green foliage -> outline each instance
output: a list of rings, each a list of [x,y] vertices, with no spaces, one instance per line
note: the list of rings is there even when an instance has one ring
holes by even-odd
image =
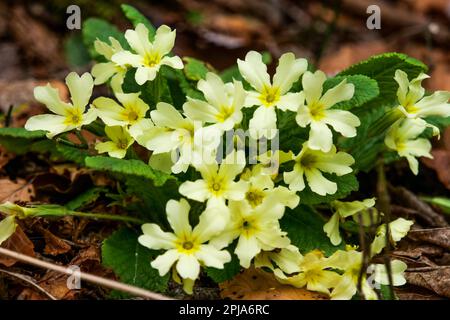
[[[336,250],[344,248],[344,244],[337,246],[333,246],[323,230],[324,221],[314,210],[307,206],[303,205],[300,205],[293,210],[288,209],[281,221],[282,230],[286,231],[293,244],[298,247],[301,253],[305,254],[311,250],[320,249],[327,257],[336,251]]]
[[[155,28],[151,22],[141,13],[135,8],[133,6],[125,4],[121,4],[121,8],[126,17],[131,21],[134,27],[135,27],[140,23],[144,24],[147,28],[149,31],[149,38],[151,41],[154,37],[156,31]]]
[[[99,156],[95,156],[93,157],[86,157],[85,162],[86,166],[93,169],[101,171],[108,171],[113,173],[117,173],[127,175],[142,177],[150,180],[154,182],[155,186],[162,186],[169,179],[174,179],[171,175],[155,170],[145,163],[139,160],[130,160]]]
[[[110,44],[109,37],[112,37],[119,41],[123,48],[129,48],[124,36],[115,26],[106,21],[102,19],[94,18],[88,18],[83,24],[82,31],[83,37],[83,41],[89,52],[92,58],[96,60],[103,60],[103,57],[98,54],[95,50],[94,45],[95,40],[99,39],[100,40]]]
[[[103,187],[93,187],[82,193],[64,205],[69,210],[76,210],[96,201],[100,196],[103,193],[107,191],[107,189]]]
[[[362,75],[354,75],[350,76],[339,76],[332,78],[328,79],[324,84],[324,92],[337,85],[345,79],[347,80],[347,83],[352,83],[355,87],[355,91],[354,96],[350,100],[339,103],[334,106],[333,105],[333,109],[350,110],[354,108],[359,107],[375,98],[379,95],[379,90],[378,85],[376,81],[366,76]]]
[[[231,254],[232,258],[232,260],[228,263],[224,265],[224,269],[218,269],[210,267],[205,268],[206,273],[214,282],[219,283],[232,279],[235,276],[240,272],[241,268],[238,257],[233,253],[231,252],[234,251],[234,246],[233,248],[229,250]]]
[[[64,51],[66,59],[68,63],[71,67],[82,67],[87,65],[90,63],[91,59],[89,52],[83,42],[82,34],[77,33],[77,34],[71,36],[66,39],[64,43]]]
[[[334,174],[330,174],[324,173],[324,177],[336,183],[337,183],[337,192],[331,195],[321,196],[316,193],[312,192],[307,183],[305,189],[299,193],[300,197],[300,203],[310,205],[315,205],[323,203],[328,203],[334,200],[341,199],[349,195],[353,191],[358,190],[359,186],[358,180],[354,174],[349,174],[341,176],[338,176]]]
[[[162,292],[166,290],[169,277],[168,275],[160,277],[158,271],[150,266],[150,262],[155,259],[159,252],[147,249],[138,243],[138,234],[133,230],[124,228],[115,232],[108,238],[104,242],[102,246],[102,259],[105,266],[111,268],[121,281],[129,284],[153,291]]]
[[[34,139],[45,138],[46,132],[41,130],[33,131],[29,131],[24,128],[14,128],[6,127],[4,128],[0,128],[0,137],[20,138],[32,140]]]
[[[188,57],[184,57],[183,59],[185,63],[184,69],[183,70],[186,76],[189,80],[197,81],[201,79],[205,79],[206,75],[210,70],[206,64],[206,63],[197,59]]]

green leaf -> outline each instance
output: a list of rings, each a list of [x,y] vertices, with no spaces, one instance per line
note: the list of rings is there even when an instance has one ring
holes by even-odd
[[[66,145],[60,143],[56,143],[56,152],[57,152],[56,156],[59,156],[64,159],[75,163],[84,166],[85,164],[85,158],[91,155],[90,154],[87,150],[86,150]]]
[[[421,197],[421,199],[434,205],[438,206],[444,213],[449,214],[450,214],[450,200],[449,198],[441,197],[427,197],[423,196],[425,197]]]
[[[206,63],[197,59],[188,57],[184,57],[183,59],[185,63],[185,66],[183,70],[187,78],[194,81],[197,81],[201,79],[205,79],[206,75],[210,70],[206,64]]]
[[[82,35],[78,33],[74,35],[69,37],[68,37],[64,43],[64,50],[66,59],[68,63],[71,67],[81,67],[85,66],[90,63],[91,59],[89,52],[83,42]]]
[[[338,76],[361,75],[367,76],[377,81],[380,93],[378,98],[371,100],[369,104],[364,107],[368,108],[371,107],[392,106],[396,104],[397,99],[396,94],[399,85],[394,81],[395,70],[400,69],[407,73],[410,79],[411,79],[417,76],[422,72],[426,72],[428,68],[426,65],[419,61],[404,54],[396,53],[388,53],[384,54],[378,55],[354,65],[338,74]]]
[[[141,177],[152,180],[156,186],[161,186],[169,179],[175,179],[170,175],[153,169],[147,164],[139,160],[130,160],[99,156],[92,157],[88,157],[84,160],[87,167],[101,171],[106,171],[128,175]]]
[[[362,75],[354,75],[350,76],[339,76],[332,78],[328,79],[324,84],[324,92],[332,88],[337,85],[345,79],[347,79],[347,83],[352,83],[355,87],[355,91],[354,96],[350,100],[339,103],[334,106],[333,105],[333,109],[350,110],[356,107],[359,107],[375,98],[379,95],[379,90],[378,85],[376,81],[366,76]]]
[[[167,289],[167,283],[170,275],[160,277],[157,270],[151,267],[150,262],[155,259],[159,252],[147,249],[138,243],[138,234],[133,230],[124,228],[115,232],[103,242],[102,249],[102,257],[103,263],[106,267],[110,267],[122,282],[152,291],[163,292]]]
[[[289,238],[294,245],[298,247],[301,253],[305,254],[313,250],[318,249],[322,250],[326,256],[333,254],[336,250],[344,248],[344,244],[337,246],[333,246],[323,230],[324,221],[314,210],[309,207],[304,205],[301,205],[293,210],[287,209],[287,210],[280,222],[282,229],[287,232]]]
[[[147,28],[149,31],[149,38],[151,41],[154,37],[156,31],[155,28],[151,22],[141,13],[135,8],[133,6],[125,4],[121,4],[121,8],[126,17],[131,21],[134,27],[135,27],[140,23],[144,24]]]
[[[107,191],[107,189],[103,187],[93,187],[82,193],[64,205],[69,210],[76,210],[85,206],[88,204],[92,203],[98,199],[101,194]]]
[[[129,47],[123,34],[113,25],[106,21],[102,19],[94,18],[89,18],[83,23],[82,32],[83,37],[83,41],[89,52],[92,58],[97,60],[101,60],[104,58],[96,52],[94,47],[94,43],[97,39],[110,44],[109,37],[112,37],[119,41],[123,48],[128,49]]]
[[[33,131],[29,131],[24,128],[14,128],[7,127],[3,128],[0,128],[0,137],[25,138],[23,139],[34,139],[45,138],[46,136],[46,131],[41,130]]]
[[[241,268],[238,257],[233,253],[230,252],[232,257],[232,260],[228,263],[224,265],[224,269],[219,269],[210,267],[206,267],[205,270],[207,275],[216,283],[221,283],[228,280],[232,279],[235,276],[240,272]],[[234,252],[234,247],[233,250]]]
[[[324,173],[325,178],[337,183],[337,193],[330,195],[322,196],[311,191],[308,185],[306,185],[305,189],[299,193],[302,204],[313,205],[324,203],[328,203],[334,200],[341,199],[349,195],[353,191],[359,190],[359,184],[354,174],[349,174],[341,176],[337,176],[333,174],[328,174]]]

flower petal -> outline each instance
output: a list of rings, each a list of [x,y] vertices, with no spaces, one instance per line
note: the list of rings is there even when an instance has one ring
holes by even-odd
[[[171,51],[174,46],[174,44],[176,36],[176,30],[171,31],[171,28],[166,25],[161,25],[156,31],[156,32],[153,43],[153,50],[157,52],[162,56],[166,55],[167,54]]]
[[[270,87],[270,78],[267,72],[267,66],[263,63],[261,54],[255,51],[251,51],[246,54],[245,60],[237,59],[239,70],[244,79],[254,88],[259,92],[263,91],[264,87]]]
[[[199,251],[196,252],[195,255],[205,266],[212,267],[219,269],[223,269],[225,263],[231,262],[231,256],[229,252],[225,250],[219,250],[215,247],[211,245],[201,245]]]
[[[186,197],[197,201],[202,202],[206,201],[210,196],[210,191],[209,193],[208,187],[205,181],[201,179],[200,179],[193,182],[191,181],[187,181],[181,184],[179,188],[179,192],[184,196],[186,196]]]
[[[139,23],[134,30],[127,30],[125,33],[125,37],[127,41],[130,45],[132,49],[136,51],[140,56],[144,56],[152,50],[152,46],[149,41],[149,37],[148,36],[149,32],[147,28],[143,23]]]
[[[347,83],[345,78],[344,80],[334,87],[328,90],[320,99],[320,101],[327,109],[340,102],[349,100],[353,97],[355,89],[353,83]]]
[[[326,76],[324,72],[319,70],[314,73],[307,71],[305,72],[302,78],[303,91],[308,105],[319,101],[322,94],[323,89],[323,85],[326,80]]]
[[[332,194],[336,193],[337,189],[337,184],[334,182],[330,181],[324,177],[320,171],[316,169],[307,169],[309,170],[305,170],[305,173],[308,184],[312,191],[320,195],[324,196],[327,194]]]
[[[356,136],[356,129],[361,123],[358,117],[348,111],[343,110],[339,110],[326,110],[325,113],[326,115],[323,121],[328,124],[332,126],[334,130],[340,133],[345,137],[352,137]]]
[[[193,280],[197,279],[198,276],[200,271],[200,265],[198,261],[194,255],[190,255],[182,254],[179,258],[176,267],[176,269],[179,275],[183,278],[188,278]]]
[[[91,97],[94,84],[92,76],[88,72],[84,73],[80,78],[76,72],[71,72],[65,79],[71,95],[71,99],[74,107],[78,108],[84,112],[85,108],[89,102],[90,97]]]
[[[42,114],[44,115],[39,115],[33,116],[27,120],[25,125],[25,129],[29,131],[42,130],[47,131],[47,137],[52,138],[57,135],[63,132],[69,131],[75,128],[71,126],[65,124],[65,117],[58,115]]]
[[[156,250],[163,249],[171,249],[175,247],[175,241],[177,240],[176,236],[172,233],[162,231],[158,225],[154,224],[147,224],[142,225],[142,229],[143,233],[138,239],[139,243],[147,248]]]
[[[235,250],[235,254],[237,255],[240,261],[240,265],[245,268],[249,268],[251,261],[261,250],[261,249],[256,238],[254,237],[250,237],[248,238],[244,236],[241,236],[238,241],[238,243]]]
[[[313,121],[315,122],[311,122],[311,127],[308,142],[308,148],[315,150],[320,150],[324,152],[328,152],[333,145],[333,137],[332,132],[324,122],[317,122]]]
[[[59,94],[59,90],[57,88],[53,88],[49,83],[45,86],[39,86],[34,89],[34,96],[36,100],[46,105],[49,110],[58,115],[66,115],[66,109],[71,108],[70,105],[62,101]]]
[[[151,262],[151,266],[159,271],[159,276],[163,276],[168,273],[175,262],[179,259],[180,255],[180,254],[176,249],[172,249],[167,251],[163,254],[158,256],[156,259]]]
[[[273,78],[273,86],[280,88],[280,94],[283,95],[291,89],[293,83],[298,80],[301,75],[306,71],[307,67],[307,63],[306,59],[296,59],[293,53],[289,52],[284,54],[280,57],[276,72]]]
[[[175,235],[179,237],[183,237],[183,235],[192,233],[192,229],[189,222],[189,218],[190,204],[183,198],[179,201],[173,200],[169,200],[166,205],[167,218],[170,225],[174,231]]]

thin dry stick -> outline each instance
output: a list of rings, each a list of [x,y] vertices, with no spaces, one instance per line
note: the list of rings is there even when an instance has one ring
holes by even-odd
[[[0,267],[0,272],[23,281],[37,289],[43,293],[47,296],[52,300],[59,300],[56,298],[48,292],[43,288],[36,283],[34,281],[31,277],[17,273],[8,271],[9,270],[1,269]]]
[[[79,271],[75,271],[71,269],[51,263],[47,262],[10,250],[4,248],[0,248],[0,254],[38,267],[47,269],[69,275],[79,275],[80,279],[89,282],[102,286],[128,293],[135,296],[155,300],[172,300],[172,298],[140,288],[133,286],[87,273]]]

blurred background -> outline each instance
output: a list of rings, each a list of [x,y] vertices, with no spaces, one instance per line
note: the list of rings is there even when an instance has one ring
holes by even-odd
[[[124,1],[120,0],[51,0],[33,1],[8,0],[0,2],[0,105],[2,109],[28,98],[35,80],[45,81],[62,79],[70,68],[79,71],[90,71],[89,58],[82,45],[80,30],[69,30],[66,26],[66,21],[69,16],[66,12],[68,6],[74,4],[80,6],[82,22],[92,16],[103,18],[113,23],[123,30],[131,27],[121,12],[120,3],[127,3],[136,7],[156,25],[167,24],[177,29],[176,54],[194,57],[207,61],[219,70],[234,64],[237,58],[243,58],[248,50],[252,49],[270,52],[275,58],[287,51],[292,51],[298,56],[307,58],[318,67],[331,75],[358,61],[379,53],[393,51],[406,53],[423,61],[430,66],[432,77],[426,84],[430,90],[450,90],[450,0],[393,0],[389,1],[363,0],[296,1],[292,0],[175,0],[155,1],[133,0]],[[369,30],[365,24],[370,15],[366,12],[368,7],[375,4],[381,8],[381,30]]]

